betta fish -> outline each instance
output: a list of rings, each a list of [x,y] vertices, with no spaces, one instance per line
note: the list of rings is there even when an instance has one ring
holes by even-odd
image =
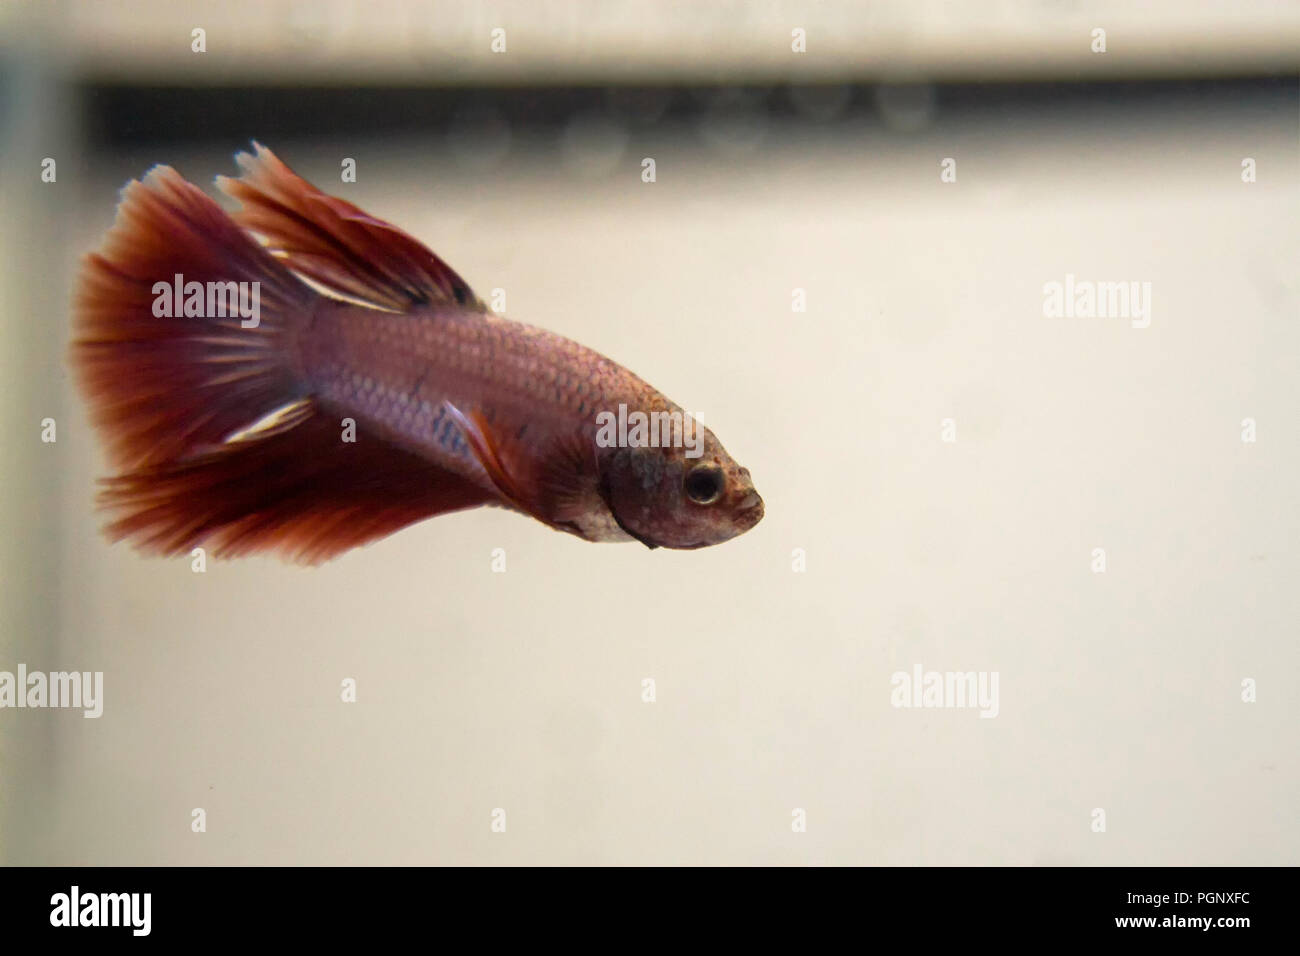
[[[710,431],[629,370],[571,339],[494,314],[436,254],[396,227],[318,190],[256,142],[254,154],[237,154],[240,178],[217,177],[219,189],[242,204],[231,214],[170,167],[160,166],[123,189],[114,224],[97,252],[85,258],[75,297],[71,364],[117,475],[105,480],[99,501],[113,516],[105,532],[148,553],[174,555],[207,545],[218,557],[268,552],[315,564],[429,517],[485,505],[508,508],[589,541],[639,541],[649,547],[692,549],[724,542],[754,527],[765,511],[747,469],[738,466]]]

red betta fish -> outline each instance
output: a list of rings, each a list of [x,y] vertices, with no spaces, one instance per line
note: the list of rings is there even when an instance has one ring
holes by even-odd
[[[313,187],[258,143],[254,155],[238,154],[242,177],[217,181],[243,207],[232,215],[169,167],[161,166],[125,186],[114,223],[98,252],[85,258],[76,295],[72,364],[118,475],[106,480],[100,502],[116,516],[106,531],[151,553],[177,554],[205,544],[221,557],[268,551],[313,564],[434,515],[485,505],[507,507],[590,541],[639,541],[650,547],[697,548],[726,541],[755,526],[764,511],[748,472],[732,460],[714,435],[630,371],[572,340],[492,314],[441,258],[397,228]]]

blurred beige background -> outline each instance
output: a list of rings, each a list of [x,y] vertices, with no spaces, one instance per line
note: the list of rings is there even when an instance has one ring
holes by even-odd
[[[46,17],[60,37],[59,56],[103,76],[217,83],[241,75],[246,79],[310,82],[453,80],[457,82],[687,80],[878,78],[898,74],[936,79],[1095,78],[1213,75],[1295,67],[1300,30],[1300,7],[1289,0],[1040,0],[890,0],[865,4],[859,0],[716,0],[494,0],[470,3],[463,0],[188,0],[49,0]],[[197,26],[211,39],[209,63],[196,64],[188,39]],[[1089,36],[1099,27],[1113,40],[1106,57],[1093,55]],[[507,55],[489,56],[490,33],[502,29]],[[791,57],[792,30],[804,30],[807,56]]]
[[[207,186],[245,142],[115,150],[87,145],[63,89],[30,60],[8,84],[0,251],[4,383],[0,669],[103,670],[105,713],[0,710],[0,860],[10,863],[895,864],[1295,864],[1298,860],[1296,541],[1299,167],[1295,84],[1248,97],[1001,112],[883,109],[883,121],[816,121],[744,111],[643,129],[578,118],[561,128],[391,139],[326,130],[310,140],[255,133],[302,174],[428,242],[483,295],[504,288],[509,315],[568,334],[624,363],[704,419],[755,477],[768,517],[739,540],[692,554],[586,543],[490,509],[432,520],[313,571],[262,558],[234,563],[147,560],[100,537],[91,499],[104,463],[62,362],[75,262],[111,224],[117,188],[158,160]],[[892,708],[890,676],[914,667],[1000,673],[1000,714]],[[1151,282],[1152,321],[1044,318],[1042,285],[1065,278]],[[58,184],[39,182],[39,159],[59,156]],[[341,157],[358,159],[358,182],[338,183]],[[43,417],[58,419],[57,444],[39,442]],[[957,159],[957,183],[939,182],[942,158]],[[640,182],[642,157],[656,158],[658,182]],[[339,701],[344,678],[358,681],[357,703]],[[1242,158],[1256,159],[1258,182],[1241,182]],[[1258,681],[1258,702],[1240,702],[1244,678]],[[207,833],[190,832],[193,808],[207,811]],[[807,313],[791,312],[793,289],[807,290]],[[491,572],[492,549],[505,549],[507,573]],[[1246,417],[1258,421],[1258,442],[1241,442]],[[1107,832],[1091,832],[1093,808],[1106,810]],[[1090,571],[1095,547],[1106,549],[1107,572]],[[807,811],[807,833],[791,832],[794,809]],[[491,832],[493,809],[506,810],[507,832]],[[656,681],[657,701],[642,703],[642,679]],[[807,572],[792,572],[793,549],[806,551]]]

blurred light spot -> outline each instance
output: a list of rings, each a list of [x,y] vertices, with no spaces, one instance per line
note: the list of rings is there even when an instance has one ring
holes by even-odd
[[[611,87],[606,90],[605,98],[607,106],[612,114],[620,117],[635,125],[652,125],[662,119],[671,105],[672,91],[665,88],[647,88],[643,89]]]
[[[852,88],[846,85],[792,86],[788,92],[790,100],[798,113],[805,118],[818,122],[827,122],[841,115],[852,99]]]
[[[768,90],[748,87],[727,86],[729,87],[693,89],[691,93],[692,98],[705,109],[741,108],[747,110],[765,110]]]
[[[468,111],[454,119],[449,128],[448,135],[450,151],[459,166],[485,171],[493,169],[503,161],[510,151],[512,137],[509,125],[494,109],[483,107]]]
[[[328,11],[322,3],[313,5],[295,5],[279,8],[279,14],[282,20],[277,33],[286,38],[290,46],[323,48],[334,32]]]
[[[570,119],[562,135],[561,147],[565,166],[573,172],[589,177],[607,174],[620,162],[626,150],[628,135],[622,123],[600,113],[580,113]]]
[[[767,133],[768,118],[764,92],[739,89],[725,89],[706,97],[707,108],[699,121],[699,132],[706,144],[724,153],[735,155],[751,152],[761,144]]]
[[[935,110],[935,91],[933,85],[926,83],[908,84],[883,84],[875,88],[874,99],[883,121],[890,128],[905,132],[916,132],[926,127],[932,122]]]

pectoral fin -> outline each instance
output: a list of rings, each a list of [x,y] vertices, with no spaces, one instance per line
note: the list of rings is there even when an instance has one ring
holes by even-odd
[[[583,536],[578,521],[590,507],[597,481],[594,451],[579,435],[552,436],[538,446],[506,434],[491,424],[479,409],[460,409],[450,402],[444,402],[449,414],[460,428],[475,458],[500,496],[515,508],[551,526]]]
[[[535,511],[528,490],[519,483],[506,464],[499,443],[495,440],[491,426],[481,412],[476,409],[463,411],[450,402],[444,402],[447,411],[460,428],[476,459],[499,494],[508,502],[520,510],[541,518]]]

